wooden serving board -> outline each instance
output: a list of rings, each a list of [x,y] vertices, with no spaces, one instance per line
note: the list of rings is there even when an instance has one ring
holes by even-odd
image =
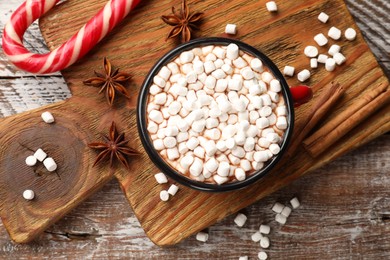
[[[117,178],[143,228],[152,241],[159,245],[172,245],[262,198],[293,181],[304,174],[320,166],[390,130],[390,105],[386,105],[362,123],[330,149],[314,160],[301,149],[287,162],[282,162],[279,167],[260,182],[240,191],[218,194],[202,193],[181,186],[179,193],[168,202],[160,202],[159,191],[168,187],[155,184],[154,175],[158,170],[151,162],[144,151],[137,133],[135,115],[137,92],[150,68],[165,53],[177,45],[175,40],[164,41],[165,36],[171,29],[160,20],[161,14],[168,14],[172,5],[181,6],[179,1],[159,1],[145,0],[111,33],[84,58],[62,73],[73,94],[67,101],[0,120],[0,194],[4,200],[0,202],[0,215],[12,239],[18,242],[27,242],[76,206],[89,195],[106,183],[113,175]],[[323,67],[313,70],[309,84],[313,86],[316,99],[321,93],[321,87],[335,79],[348,89],[346,94],[323,123],[336,114],[347,108],[361,92],[374,85],[388,82],[358,30],[343,1],[339,0],[306,0],[278,2],[279,13],[271,14],[265,10],[265,1],[254,0],[238,1],[207,0],[203,1],[189,1],[190,9],[205,12],[205,18],[197,37],[222,36],[226,23],[235,23],[238,27],[238,33],[235,37],[259,49],[271,57],[281,70],[286,65],[294,65],[298,71],[309,67],[309,60],[302,54],[305,46],[309,44],[314,45],[313,36],[320,32],[326,33],[332,25],[344,30],[351,26],[359,32],[356,41],[348,42],[344,39],[337,41],[348,61],[333,72],[327,72]],[[41,30],[50,48],[55,48],[70,37],[105,4],[105,0],[70,0],[61,4],[40,21]],[[131,159],[131,168],[128,172],[118,166],[111,169],[106,165],[92,166],[96,153],[87,148],[86,144],[99,138],[101,133],[106,133],[112,120],[125,132],[133,147],[141,151],[142,155]],[[93,76],[93,70],[101,70],[103,57],[108,57],[114,65],[134,76],[130,88],[133,97],[129,100],[120,99],[112,109],[108,107],[103,96],[97,94],[97,88],[84,86],[82,80]],[[57,180],[55,176],[33,178],[28,174],[22,160],[28,152],[25,148],[35,149],[42,145],[59,160],[59,176],[68,176]],[[27,202],[20,198],[23,186],[29,185],[41,192],[37,198],[37,203]],[[53,126],[40,123],[39,114],[44,110],[51,110],[58,120]],[[296,125],[300,124],[311,108],[310,103],[296,109]],[[327,24],[320,23],[316,18],[322,10],[332,17]],[[11,182],[16,174],[22,174],[23,185]],[[291,86],[298,85],[295,77],[287,80]],[[325,54],[333,40],[320,51]],[[56,138],[59,133],[63,133],[62,138]]]

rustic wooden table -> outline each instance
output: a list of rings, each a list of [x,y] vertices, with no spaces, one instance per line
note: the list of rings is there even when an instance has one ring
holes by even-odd
[[[68,259],[114,259],[118,258],[151,259],[234,259],[246,255],[255,260],[260,249],[259,244],[251,241],[250,237],[258,228],[261,223],[269,223],[272,228],[270,248],[266,250],[270,259],[390,259],[390,135],[387,134],[299,180],[287,187],[244,210],[248,217],[248,223],[242,228],[238,228],[233,222],[234,215],[209,228],[210,239],[207,243],[197,242],[193,236],[177,246],[166,248],[158,248],[147,238],[134,215],[116,181],[112,181],[101,190],[48,230],[35,242],[25,245],[18,245],[11,242],[0,221],[0,259],[29,259],[33,258]],[[64,81],[59,73],[45,76],[36,76],[22,72],[13,67],[0,51],[0,116],[5,117],[67,98],[71,95]],[[362,31],[368,43],[386,74],[390,77],[390,4],[388,0],[346,0],[348,7]],[[273,221],[274,215],[271,208],[275,201],[286,202],[294,196],[298,196],[302,204],[300,208],[293,212],[286,225],[281,226]],[[37,52],[44,52],[46,48],[35,23],[25,35],[26,46]],[[0,33],[11,13],[23,0],[0,0]]]

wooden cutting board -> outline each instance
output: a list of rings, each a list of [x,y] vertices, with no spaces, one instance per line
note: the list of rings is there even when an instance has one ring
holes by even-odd
[[[162,1],[144,0],[125,20],[84,58],[63,73],[73,95],[69,100],[30,112],[3,119],[0,123],[0,194],[4,199],[0,204],[0,215],[11,237],[18,242],[27,242],[76,206],[104,184],[114,175],[118,180],[143,228],[152,241],[159,245],[172,245],[258,200],[284,186],[306,173],[318,167],[390,130],[390,105],[385,106],[317,158],[313,159],[301,149],[297,151],[295,156],[261,181],[243,190],[220,194],[204,193],[181,187],[179,193],[168,202],[161,202],[158,193],[169,185],[157,185],[153,176],[158,170],[151,162],[142,148],[136,128],[135,111],[137,92],[150,68],[163,54],[177,45],[175,40],[164,41],[165,36],[171,29],[160,20],[161,14],[169,14],[172,4],[180,8],[180,1]],[[342,0],[306,0],[278,2],[279,13],[271,14],[265,10],[265,1],[254,0],[238,1],[207,0],[203,1],[188,1],[192,10],[205,12],[205,17],[200,32],[196,33],[196,37],[222,36],[226,23],[235,23],[238,27],[238,33],[235,37],[254,46],[270,56],[281,70],[286,65],[294,65],[298,71],[309,67],[309,60],[302,54],[305,46],[309,44],[314,45],[313,36],[320,32],[326,33],[332,25],[344,30],[350,26],[358,30],[358,38],[350,43],[344,39],[336,42],[343,46],[342,50],[348,61],[333,72],[327,72],[323,67],[313,70],[309,84],[313,86],[316,98],[321,95],[322,87],[334,79],[347,88],[346,94],[323,123],[347,108],[361,92],[374,85],[388,82],[357,28]],[[55,48],[70,37],[105,4],[105,0],[71,0],[61,4],[49,13],[40,23],[41,30],[50,48]],[[131,159],[131,168],[128,172],[118,166],[111,169],[106,165],[92,166],[96,153],[87,148],[86,144],[99,138],[101,133],[106,133],[112,120],[116,121],[119,127],[131,141],[132,146],[141,151],[142,155]],[[101,70],[103,57],[108,57],[114,65],[134,76],[130,87],[132,98],[126,101],[121,98],[114,108],[108,107],[103,96],[97,94],[97,89],[83,85],[81,81],[94,75],[92,70]],[[23,161],[29,149],[33,149],[43,146],[59,160],[60,181],[56,176],[32,177],[27,173]],[[24,186],[29,185],[40,191],[36,203],[26,202],[19,198]],[[51,110],[58,121],[52,127],[39,122],[39,116],[42,110]],[[296,125],[300,124],[304,116],[311,108],[310,103],[296,109]],[[316,18],[322,10],[330,15],[330,21],[326,24],[320,23]],[[13,183],[13,176],[22,175],[23,182]],[[287,80],[291,86],[299,84],[295,77]],[[320,49],[321,53],[328,52],[325,47]]]

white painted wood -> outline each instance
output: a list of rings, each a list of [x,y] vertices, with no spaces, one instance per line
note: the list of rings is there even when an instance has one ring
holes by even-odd
[[[197,241],[192,237],[177,246],[162,249],[154,245],[145,235],[116,182],[113,181],[52,227],[36,242],[26,245],[16,245],[11,242],[0,221],[0,259],[58,258],[87,259],[125,258],[130,259],[236,259],[240,256],[246,255],[255,260],[260,249],[259,244],[251,241],[250,237],[262,223],[270,223],[272,230],[270,236],[271,246],[267,251],[270,259],[390,259],[390,136],[386,135],[301,179],[284,189],[266,198],[244,210],[249,217],[246,225],[240,229],[233,222],[234,216],[230,216],[223,221],[209,228],[210,238],[206,244]],[[8,63],[4,55],[0,51],[0,117],[8,116],[71,97],[69,91],[60,74],[36,77],[32,75],[18,70]],[[345,0],[379,62],[385,69],[386,74],[390,76],[390,2],[386,0]],[[271,207],[277,201],[284,203],[297,194],[303,206],[293,211],[284,227],[275,223]],[[36,24],[25,34],[26,45],[34,51],[43,52],[47,51]],[[23,0],[0,0],[0,31],[10,14]],[[333,189],[343,191],[335,195]]]

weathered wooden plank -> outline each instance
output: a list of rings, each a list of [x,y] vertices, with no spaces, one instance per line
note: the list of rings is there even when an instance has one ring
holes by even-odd
[[[16,245],[9,241],[5,229],[0,226],[0,257],[4,258],[17,256],[21,259],[46,257],[56,259],[67,256],[77,259],[105,259],[109,258],[146,259],[187,259],[236,259],[240,256],[247,255],[252,259],[257,259],[256,255],[260,249],[259,244],[251,241],[250,237],[261,223],[269,223],[272,228],[270,236],[271,246],[267,251],[271,259],[388,259],[390,255],[390,195],[388,174],[390,170],[390,136],[385,135],[363,147],[332,162],[325,168],[320,169],[251,206],[243,211],[249,217],[246,225],[240,229],[233,222],[234,215],[209,228],[210,238],[206,244],[196,241],[193,236],[176,246],[162,249],[150,242],[139,225],[115,181],[111,182],[91,198],[52,227],[37,241],[27,245]],[[284,203],[297,194],[303,205],[293,212],[286,225],[282,227],[274,221],[274,214],[270,209],[275,201]]]
[[[151,244],[139,226],[115,182],[111,183],[54,226],[49,232],[63,233],[72,231],[89,233],[92,227],[98,229],[103,238],[80,240],[63,238],[63,236],[45,235],[37,242],[30,245],[15,245],[10,242],[4,228],[0,226],[0,258],[16,258],[25,259],[33,257],[40,258],[44,257],[57,258],[68,255],[77,258],[86,258],[90,256],[105,258],[109,257],[149,258],[153,255],[157,258],[176,259],[178,254],[183,258],[235,258],[248,252],[254,259],[259,248],[255,243],[241,240],[244,236],[246,240],[260,222],[256,220],[273,218],[269,208],[275,200],[286,200],[295,194],[300,195],[304,207],[290,218],[290,225],[283,227],[278,237],[271,236],[272,243],[270,257],[275,259],[284,258],[338,259],[385,259],[390,257],[389,230],[389,179],[387,175],[389,171],[388,153],[390,142],[387,137],[380,137],[374,142],[332,163],[326,167],[298,181],[247,209],[250,216],[250,227],[243,230],[244,235],[235,228],[230,217],[210,228],[212,237],[207,245],[195,241],[193,237],[173,248],[161,249]],[[383,47],[389,46],[389,33],[377,33],[377,28],[388,27],[389,23],[372,22],[381,13],[372,12],[364,15],[352,8],[351,11],[358,23],[380,63],[385,65],[389,77],[389,50]],[[389,11],[389,6],[386,0],[346,0],[350,8],[352,3],[358,3],[360,11],[370,10],[367,6],[373,4]],[[15,3],[22,0],[9,0],[0,4],[0,15],[7,4],[13,5],[10,9],[15,9]],[[345,192],[335,194],[332,187],[335,183],[349,189]],[[11,77],[24,74],[17,70],[5,73],[4,77]],[[0,51],[0,74],[3,65]],[[375,32],[366,33],[367,29]]]

